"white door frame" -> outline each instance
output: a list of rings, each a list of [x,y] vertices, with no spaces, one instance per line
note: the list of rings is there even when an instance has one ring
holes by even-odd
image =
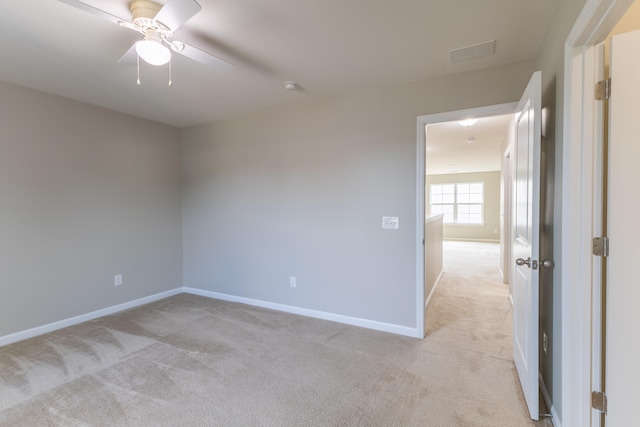
[[[562,309],[562,423],[566,426],[591,426],[591,389],[592,359],[591,334],[592,322],[600,320],[592,318],[592,304],[598,303],[600,296],[592,293],[593,278],[592,245],[594,213],[596,165],[594,155],[596,148],[593,119],[595,114],[593,95],[596,73],[596,58],[594,46],[605,39],[634,0],[587,0],[570,33],[565,44],[564,61],[564,78],[562,188],[563,197],[561,231],[562,244],[561,259]]]
[[[423,242],[425,230],[425,195],[426,187],[425,183],[426,157],[426,135],[425,126],[432,124],[461,120],[472,117],[477,118],[488,117],[515,113],[518,103],[514,102],[454,111],[421,116],[417,117],[417,171],[416,184],[417,191],[416,198],[417,202],[416,211],[417,222],[416,227],[416,298],[417,302],[416,315],[417,322],[416,333],[417,338],[424,338],[424,321],[425,311],[424,307],[425,253]]]

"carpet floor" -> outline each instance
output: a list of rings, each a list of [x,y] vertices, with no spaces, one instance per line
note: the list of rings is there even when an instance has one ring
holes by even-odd
[[[511,355],[511,316],[507,285],[500,283],[497,269],[498,257],[489,250],[481,250],[483,261],[475,271],[466,260],[469,248],[445,250],[445,270],[428,317],[428,337],[421,340],[197,296],[184,294],[0,348],[0,426],[448,426],[544,426],[529,419]]]

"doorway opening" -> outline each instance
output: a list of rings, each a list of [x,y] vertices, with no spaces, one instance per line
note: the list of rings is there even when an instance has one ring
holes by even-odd
[[[500,243],[501,239],[508,239],[510,226],[505,220],[504,209],[509,207],[504,201],[505,186],[500,183],[511,180],[501,176],[505,152],[502,139],[508,128],[496,131],[500,126],[495,124],[505,122],[504,117],[512,117],[518,103],[509,103],[418,117],[418,183],[417,187],[418,213],[417,236],[418,272],[417,297],[418,305],[417,312],[419,335],[424,336],[426,329],[426,311],[441,275],[432,271],[439,268],[437,259],[433,261],[425,258],[429,249],[424,244],[425,230],[430,223],[426,220],[434,215],[442,215],[442,237],[446,237],[444,230],[446,219],[448,231],[454,230],[450,240]],[[482,132],[478,129],[466,129],[457,122],[471,118],[477,118],[479,123],[486,122],[487,128]],[[461,205],[444,203],[446,197],[440,197],[440,206],[434,206],[429,195],[432,189],[441,196],[447,192],[446,201],[453,200],[460,194]],[[500,139],[493,151],[479,148],[488,134]],[[489,176],[490,207],[491,215],[486,215],[486,182]],[[474,156],[452,155],[455,151],[464,152],[476,151]],[[480,158],[485,158],[484,164],[494,164],[489,167],[477,167]],[[499,261],[501,271],[508,270],[508,266]],[[456,179],[451,182],[443,182],[442,179]],[[482,204],[470,202],[482,199]],[[449,154],[443,149],[449,145]],[[508,274],[502,276],[508,280]],[[435,283],[426,283],[435,279]],[[443,184],[450,184],[446,189]]]
[[[425,192],[425,211],[427,220],[435,215],[443,215],[444,271],[474,273],[470,268],[493,270],[501,276],[497,280],[508,283],[508,264],[504,263],[503,251],[510,246],[504,243],[509,234],[504,228],[510,224],[504,210],[510,203],[504,200],[510,187],[510,165],[505,163],[504,152],[508,153],[513,142],[514,126],[514,115],[512,113],[469,120],[443,122],[426,125]],[[494,254],[483,263],[474,263],[476,252],[478,256]],[[457,258],[467,258],[467,263],[454,262]],[[449,250],[461,252],[457,255],[448,254]]]
[[[424,126],[425,166],[424,196],[425,230],[425,336],[430,339],[445,340],[452,346],[462,345],[451,336],[471,340],[479,355],[487,354],[512,363],[514,357],[513,298],[509,284],[512,264],[510,251],[511,241],[511,155],[516,139],[516,107],[509,107],[506,113],[486,116],[465,112],[477,119],[473,125],[465,126],[457,120],[428,123]],[[430,230],[435,217],[442,217],[441,264],[429,257],[433,236]],[[532,418],[539,419],[539,407],[547,414],[546,402],[535,393],[536,405],[528,410]],[[441,268],[437,283],[432,284],[428,282],[434,275],[431,268]]]
[[[513,358],[530,417],[537,421],[540,417],[539,407],[539,385],[540,381],[539,360],[540,343],[539,334],[539,292],[540,286],[539,265],[547,266],[547,261],[540,261],[540,199],[542,114],[541,103],[542,73],[536,70],[532,75],[518,103],[451,112],[418,118],[418,184],[418,217],[417,253],[420,258],[417,263],[419,269],[417,275],[421,280],[417,285],[417,304],[420,308],[416,317],[423,322],[417,325],[417,330],[424,336],[424,327],[428,305],[425,299],[427,286],[423,279],[434,265],[424,258],[427,239],[423,222],[425,218],[426,158],[426,143],[427,125],[464,119],[469,117],[478,118],[500,115],[514,114],[513,173],[509,180],[513,177],[512,198],[508,214],[512,221],[509,242],[512,246],[512,258],[516,258],[511,266],[510,279],[513,283]],[[471,194],[471,187],[467,186],[465,191]]]

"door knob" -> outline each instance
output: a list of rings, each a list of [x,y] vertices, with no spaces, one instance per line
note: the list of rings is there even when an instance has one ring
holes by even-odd
[[[541,266],[548,268],[553,268],[554,266],[554,262],[551,260],[550,260],[546,259],[548,260],[544,260],[541,262]]]
[[[517,258],[515,262],[516,262],[516,264],[520,266],[525,265],[527,265],[530,269],[531,265],[531,259],[530,257],[526,259],[527,260],[521,258]]]

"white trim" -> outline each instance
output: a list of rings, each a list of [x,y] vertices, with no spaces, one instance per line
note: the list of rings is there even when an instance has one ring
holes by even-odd
[[[182,292],[232,302],[236,302],[258,307],[325,320],[386,332],[407,336],[419,338],[423,338],[418,332],[416,328],[409,327],[353,317],[293,306],[249,298],[193,288],[184,287]]]
[[[425,238],[426,200],[425,202],[426,190],[426,174],[425,170],[426,140],[425,125],[418,116],[417,123],[416,164],[417,177],[416,194],[416,307],[416,330],[417,336],[424,339],[425,333],[425,279]]]
[[[551,398],[545,383],[541,375],[539,377],[539,385],[541,392],[542,396],[549,411],[551,415],[551,419],[554,427],[563,427],[559,417],[556,409],[552,402]]]
[[[564,62],[564,81],[562,178],[563,198],[561,229],[562,242],[561,257],[561,281],[563,289],[561,306],[562,318],[562,421],[567,426],[591,426],[590,394],[591,390],[591,350],[592,302],[600,297],[592,294],[592,266],[591,243],[593,220],[594,141],[592,131],[593,97],[585,94],[592,93],[595,57],[589,48],[605,39],[622,16],[633,0],[587,0],[565,43]]]
[[[425,338],[415,328],[347,316],[326,312],[242,297],[187,287],[181,287],[124,303],[59,321],[10,334],[0,337],[0,347],[71,326],[140,306],[176,295],[186,293],[233,302],[237,302],[294,314],[336,322],[390,333],[419,338]],[[435,288],[440,279],[440,275],[436,282]]]
[[[11,334],[0,337],[0,347],[6,345],[41,335],[98,318],[153,302],[179,294],[183,292],[183,288],[177,288],[149,296],[106,308],[70,318]]]
[[[512,102],[462,110],[453,111],[427,115],[417,117],[416,166],[416,270],[416,332],[418,337],[424,337],[424,301],[425,261],[423,240],[424,236],[425,211],[426,177],[425,171],[426,161],[426,132],[425,127],[430,124],[459,120],[471,117],[489,117],[514,113],[518,102]]]

